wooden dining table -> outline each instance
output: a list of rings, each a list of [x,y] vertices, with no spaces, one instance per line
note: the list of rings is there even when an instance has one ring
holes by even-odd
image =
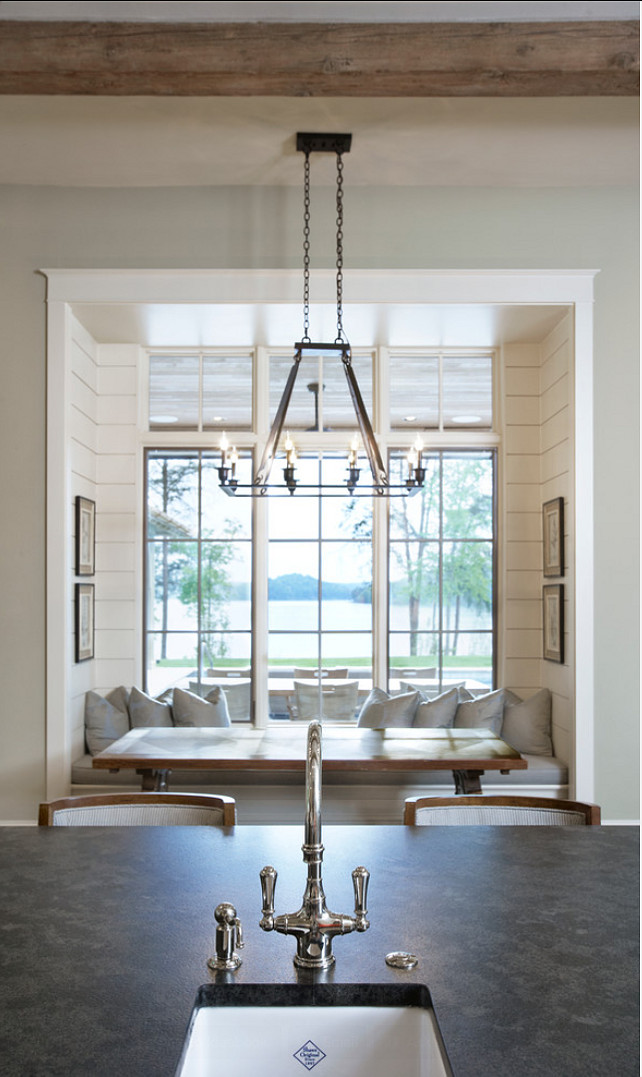
[[[93,757],[92,768],[112,771],[133,770],[141,776],[143,790],[168,790],[172,770],[272,772],[305,770],[307,726],[275,724],[263,729],[232,726],[228,728],[150,727],[132,729],[108,748]],[[527,761],[500,737],[484,729],[373,729],[323,725],[323,770],[338,772],[399,772],[441,770],[452,770],[457,794],[481,792],[481,778],[485,771],[498,770],[503,773],[527,768]]]

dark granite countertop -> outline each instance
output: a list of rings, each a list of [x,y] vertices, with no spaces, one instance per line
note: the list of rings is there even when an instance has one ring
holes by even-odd
[[[424,983],[429,987],[455,1077],[631,1077],[639,1073],[638,1024],[638,830],[633,828],[458,827],[413,829],[401,827],[325,827],[324,885],[330,909],[352,912],[351,868],[364,863],[372,872],[369,897],[370,931],[335,939],[336,966],[322,978],[333,983]],[[259,870],[267,862],[277,867],[276,911],[298,909],[306,880],[301,855],[302,827],[172,828],[0,828],[0,1072],[9,1077],[173,1077],[198,986],[221,976],[237,983],[309,983],[310,974],[297,975],[292,962],[294,939],[261,932]],[[209,974],[205,961],[214,949],[213,908],[222,900],[233,901],[244,924],[243,966],[234,974]],[[419,955],[419,966],[411,973],[395,972],[383,963],[386,952],[409,949]]]

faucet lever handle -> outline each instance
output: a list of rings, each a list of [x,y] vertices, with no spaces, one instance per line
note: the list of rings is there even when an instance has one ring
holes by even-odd
[[[274,924],[274,895],[277,877],[277,871],[271,866],[265,866],[260,872],[260,877],[262,893],[262,918],[258,925],[265,931],[272,931]]]
[[[357,921],[356,928],[359,931],[365,931],[369,926],[369,922],[367,919],[367,896],[370,873],[365,867],[359,866],[354,869],[352,873],[352,877],[355,899],[355,916]]]

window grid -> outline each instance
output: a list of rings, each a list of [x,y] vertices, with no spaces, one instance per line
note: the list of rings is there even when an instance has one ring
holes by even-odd
[[[268,719],[267,682],[267,645],[269,637],[267,601],[257,606],[256,596],[264,594],[267,599],[268,563],[261,551],[266,549],[268,537],[267,504],[253,504],[252,561],[252,593],[251,633],[255,646],[254,656],[250,655],[253,672],[257,725],[264,725]],[[377,580],[387,584],[391,544],[388,534],[389,502],[377,499],[373,506],[373,544],[372,655],[373,683],[385,686],[391,663],[390,645],[396,634],[389,624],[389,586],[377,586]],[[388,354],[392,358],[402,350],[360,349],[363,354],[373,356],[373,401],[371,415],[381,450],[390,454],[405,452],[417,431],[390,428],[390,410]],[[236,443],[240,452],[254,448],[255,455],[259,450],[258,441],[269,426],[269,378],[260,361],[287,349],[257,347],[254,352],[253,374],[252,429],[226,430],[229,440]],[[422,354],[440,356],[439,396],[440,430],[426,431],[427,451],[436,452],[441,438],[446,449],[465,450],[466,445],[490,449],[498,444],[498,437],[490,430],[443,430],[443,373],[441,356],[449,351],[422,349]],[[203,391],[203,356],[229,355],[234,349],[193,349],[200,357],[199,394],[199,431],[189,435],[190,441],[203,444],[202,452],[218,458],[217,433],[211,429],[204,431],[202,421]],[[333,431],[295,432],[301,442],[301,452],[333,450],[346,439],[346,430]],[[444,640],[448,633],[443,618],[443,543],[440,547],[438,649],[439,667],[443,668]],[[318,545],[318,589],[317,652],[318,664],[322,665],[324,628],[321,609],[322,587],[322,541]],[[496,641],[496,537],[493,533],[493,621],[486,634]],[[149,444],[159,446],[161,436],[180,453],[178,437],[169,430],[150,433]],[[492,646],[493,680],[495,684],[496,646]],[[202,488],[199,482],[199,527],[202,514]],[[199,559],[199,597],[202,591],[202,566]],[[202,668],[202,646],[199,638],[198,665]],[[264,571],[265,579],[257,577],[256,566]],[[469,349],[470,354],[488,354],[479,349]],[[323,509],[319,502],[317,513],[320,522]],[[188,355],[191,349],[180,349],[180,355]],[[147,616],[144,638],[147,651]],[[365,631],[354,629],[355,634],[368,635]],[[456,349],[456,354],[463,354],[467,349]],[[439,494],[443,500],[443,484]]]

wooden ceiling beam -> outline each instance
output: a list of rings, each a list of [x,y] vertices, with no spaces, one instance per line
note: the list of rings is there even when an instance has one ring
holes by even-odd
[[[41,22],[0,20],[0,94],[94,95],[356,97],[486,97],[623,96],[639,94],[639,23],[635,21],[591,21],[518,23],[317,24],[205,23]]]

